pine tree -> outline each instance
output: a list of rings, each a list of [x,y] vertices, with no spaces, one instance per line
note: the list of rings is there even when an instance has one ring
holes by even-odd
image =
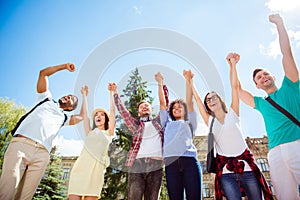
[[[126,161],[128,151],[129,151],[132,139],[132,133],[128,130],[127,126],[123,123],[119,116],[117,116],[118,128],[116,128],[116,133],[117,137],[113,141],[111,147],[110,158],[111,164],[107,171],[105,175],[105,182],[103,190],[102,189],[101,199],[109,200],[122,199],[127,199],[127,195],[128,169],[124,165]],[[150,95],[151,91],[147,89],[147,82],[143,82],[142,78],[139,74],[137,67],[132,73],[129,79],[126,87],[122,90],[123,94],[119,96],[123,99],[121,100],[125,99],[124,104],[127,109],[133,117],[138,118],[138,111],[137,104],[143,100],[152,103],[153,99]],[[165,186],[162,190],[161,196],[166,196],[166,191]]]
[[[64,184],[64,180],[62,180],[63,170],[61,163],[62,163],[62,160],[60,156],[56,154],[56,147],[53,147],[50,154],[50,161],[48,166],[45,172],[45,174],[41,181],[35,194],[33,198],[35,200],[61,200],[66,199],[66,188]]]
[[[13,100],[9,100],[5,98],[1,98],[0,101],[0,175],[2,172],[2,167],[4,155],[5,152],[12,136],[11,137],[10,131],[14,128],[21,116],[25,114],[26,110],[24,106],[20,105],[16,105],[14,101]]]

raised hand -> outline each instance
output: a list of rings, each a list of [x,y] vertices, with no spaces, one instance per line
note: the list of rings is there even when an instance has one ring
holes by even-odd
[[[232,64],[237,64],[240,59],[240,55],[236,53],[229,53],[226,58],[227,61],[230,66],[234,65]]]
[[[183,72],[183,76],[184,76],[186,80],[191,80],[194,76],[194,75],[191,70],[184,70]]]
[[[81,90],[81,94],[84,96],[88,96],[88,86],[84,85],[86,86],[82,86]]]
[[[75,65],[72,63],[66,63],[65,66],[66,64],[66,69],[71,72],[74,72],[76,69]]]
[[[279,14],[273,14],[269,15],[269,21],[272,23],[276,24],[276,25],[280,23],[283,23],[283,20]]]
[[[108,84],[108,90],[115,93],[117,92],[117,84],[113,82],[112,82]]]
[[[159,72],[155,74],[155,79],[158,83],[160,86],[160,84],[163,85],[164,78],[162,74]]]

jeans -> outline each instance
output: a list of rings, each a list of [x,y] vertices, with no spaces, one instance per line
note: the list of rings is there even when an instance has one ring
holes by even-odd
[[[225,194],[225,195],[228,200],[241,200],[242,196],[240,190],[240,184],[245,190],[246,195],[248,199],[249,200],[262,200],[262,193],[261,188],[259,182],[255,176],[254,175],[252,171],[245,171],[243,175],[238,174],[234,173],[223,174],[221,178],[221,185],[222,189]]]
[[[161,160],[157,160],[142,158],[138,159],[136,159],[133,165],[130,170],[130,172],[128,178],[128,200],[142,200],[144,196],[144,200],[158,200],[159,198],[161,185],[162,183],[163,171],[162,166],[163,162]],[[144,171],[141,170],[144,169]]]
[[[202,182],[202,173],[200,165],[197,159],[193,157],[180,157],[176,158],[173,157],[165,159],[166,163],[166,173],[167,187],[170,200],[184,200],[184,191],[187,200],[201,200]]]

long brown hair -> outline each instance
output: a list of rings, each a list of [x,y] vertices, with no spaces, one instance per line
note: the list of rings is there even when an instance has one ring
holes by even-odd
[[[204,106],[206,110],[208,113],[209,114],[213,116],[215,116],[214,114],[209,108],[206,102],[207,98],[208,95],[212,93],[216,94],[216,95],[220,101],[221,103],[222,108],[225,113],[228,113],[228,110],[224,101],[223,100],[216,92],[212,91],[208,93],[207,93],[204,99]]]

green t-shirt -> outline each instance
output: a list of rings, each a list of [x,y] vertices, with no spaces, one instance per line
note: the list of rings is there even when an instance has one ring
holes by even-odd
[[[294,141],[300,139],[300,128],[293,122],[283,114],[275,108],[268,102],[262,97],[254,96],[255,109],[259,110],[263,116],[268,137],[269,143],[269,150],[278,145]],[[293,115],[296,119],[300,120],[300,84],[299,80],[295,83],[290,80],[285,76],[281,87],[273,93],[269,95],[274,101],[285,109]]]

